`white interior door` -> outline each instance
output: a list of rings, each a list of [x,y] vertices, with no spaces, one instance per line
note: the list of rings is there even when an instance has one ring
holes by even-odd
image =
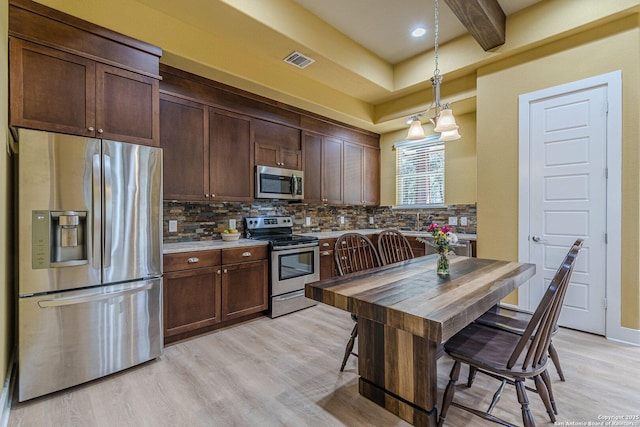
[[[529,118],[529,261],[537,265],[537,274],[529,283],[528,305],[531,310],[535,308],[571,245],[578,238],[584,239],[583,249],[578,256],[559,321],[560,325],[598,334],[605,334],[606,274],[607,130],[607,87],[602,85],[540,99],[530,103]]]

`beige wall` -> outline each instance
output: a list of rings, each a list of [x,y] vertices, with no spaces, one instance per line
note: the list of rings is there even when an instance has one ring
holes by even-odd
[[[8,218],[11,207],[9,185],[9,163],[10,159],[5,148],[9,137],[8,130],[8,58],[7,31],[8,5],[6,1],[0,3],[0,40],[5,40],[0,45],[0,151],[0,291],[0,380],[4,383],[13,342],[13,309],[11,275],[12,268],[10,255],[12,252],[10,248],[11,241],[10,237],[11,229]]]
[[[639,234],[640,213],[639,204],[639,133],[640,66],[638,53],[640,49],[640,34],[637,15],[592,30],[588,33],[571,37],[479,70],[477,85],[477,145],[478,190],[477,197],[478,219],[478,254],[482,257],[516,260],[518,256],[517,240],[518,224],[518,95],[621,69],[623,78],[623,110],[622,221],[623,239],[614,239],[612,244],[622,245],[622,291],[621,323],[623,327],[640,329]]]
[[[471,204],[476,202],[476,134],[475,130],[476,124],[476,114],[475,112],[461,115],[455,115],[462,138],[458,140],[445,143],[445,203],[449,205],[458,204]],[[396,171],[395,164],[395,158],[396,154],[392,147],[396,143],[405,140],[408,128],[381,135],[381,204],[385,206],[395,205],[395,175]],[[433,134],[433,126],[429,124],[424,126],[426,135]]]

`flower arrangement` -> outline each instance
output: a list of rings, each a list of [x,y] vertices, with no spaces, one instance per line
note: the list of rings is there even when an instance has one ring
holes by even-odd
[[[434,237],[434,242],[427,239],[418,238],[417,240],[427,244],[435,248],[438,254],[447,254],[452,251],[449,246],[451,244],[457,243],[458,239],[456,235],[450,231],[452,230],[448,225],[441,226],[435,223],[433,223],[428,226],[427,231]]]
[[[442,276],[447,276],[449,273],[449,261],[447,257],[448,254],[453,252],[450,247],[450,244],[455,244],[458,240],[457,235],[451,232],[451,227],[447,226],[441,226],[435,223],[430,224],[426,230],[433,236],[433,242],[429,239],[418,238],[417,240],[427,244],[435,248],[439,255],[437,273]]]

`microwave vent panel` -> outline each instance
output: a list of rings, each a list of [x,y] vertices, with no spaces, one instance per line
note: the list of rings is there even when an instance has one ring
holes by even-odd
[[[299,52],[295,51],[288,56],[284,59],[284,61],[297,67],[302,69],[315,62],[315,60]]]

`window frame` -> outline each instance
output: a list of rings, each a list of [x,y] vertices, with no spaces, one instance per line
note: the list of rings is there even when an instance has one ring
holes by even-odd
[[[439,140],[441,134],[433,134],[423,139],[414,141],[407,140],[396,143],[393,147],[396,151],[395,160],[395,166],[396,170],[395,175],[395,204],[394,208],[404,209],[441,207],[446,206],[445,192],[446,174],[446,155],[445,142]],[[400,184],[399,180],[401,176],[399,169],[399,150],[410,148],[416,146],[420,146],[420,148],[428,148],[436,146],[441,146],[443,159],[442,164],[442,203],[399,204],[399,193]]]

